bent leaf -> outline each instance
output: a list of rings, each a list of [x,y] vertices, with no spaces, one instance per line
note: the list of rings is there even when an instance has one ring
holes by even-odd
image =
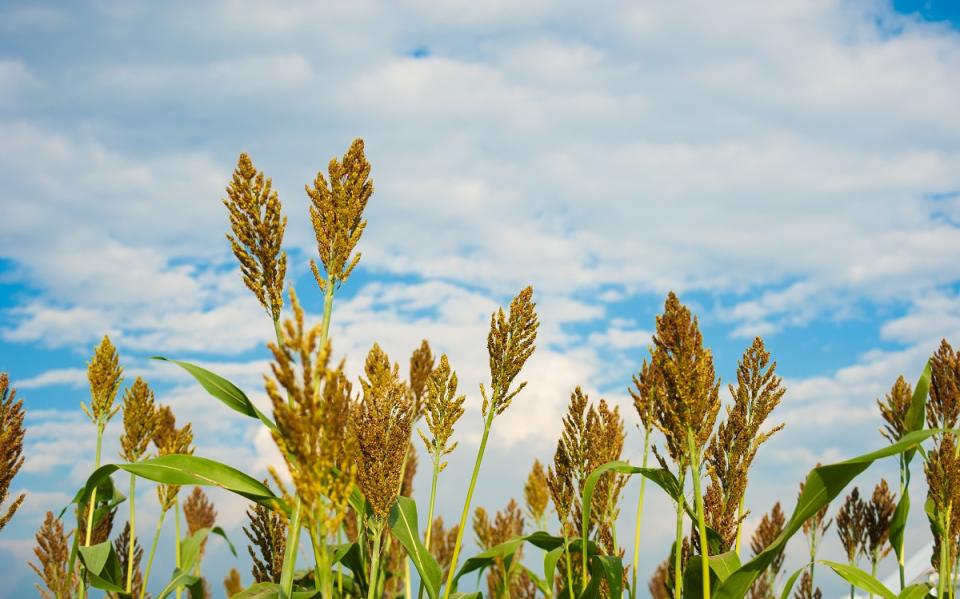
[[[100,467],[89,477],[82,493],[89,494],[93,487],[118,470],[124,470],[146,479],[165,484],[208,486],[218,486],[272,509],[277,509],[289,514],[289,509],[283,501],[272,493],[263,483],[236,469],[216,461],[196,456],[172,454],[138,462],[126,464],[108,464]]]
[[[841,462],[817,467],[808,474],[803,489],[793,513],[781,533],[769,544],[767,548],[728,577],[713,594],[713,599],[741,599],[763,571],[783,548],[791,537],[801,528],[803,523],[840,494],[852,480],[879,459],[896,455],[917,447],[920,443],[929,438],[938,431],[924,430],[909,433],[899,441],[882,449]]]
[[[117,557],[112,543],[108,540],[98,544],[89,546],[82,546],[78,548],[80,559],[86,569],[90,585],[95,588],[110,592],[124,592],[124,573]]]
[[[400,495],[391,508],[388,519],[388,523],[394,536],[403,546],[421,577],[424,587],[431,599],[436,599],[439,593],[442,574],[440,567],[436,560],[424,546],[419,536],[416,503],[411,499]]]
[[[188,362],[172,359],[161,356],[153,356],[152,359],[166,361],[178,365],[194,377],[197,381],[209,394],[218,399],[228,407],[242,414],[252,418],[257,418],[272,431],[276,431],[276,424],[258,409],[242,390],[226,379],[206,369]]]
[[[898,599],[896,594],[891,591],[872,575],[854,566],[825,560],[818,560],[818,562],[828,566],[841,577],[852,585],[863,590],[867,591],[873,595],[878,595],[886,599]]]

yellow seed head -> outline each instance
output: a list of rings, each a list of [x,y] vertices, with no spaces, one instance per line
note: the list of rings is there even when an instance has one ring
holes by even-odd
[[[116,350],[108,336],[104,336],[100,344],[95,349],[94,355],[88,365],[88,377],[91,393],[91,402],[89,410],[85,404],[80,405],[91,421],[99,425],[104,425],[119,411],[119,406],[114,407],[114,401],[122,382],[122,368],[119,364],[119,357]]]
[[[222,200],[229,213],[232,234],[226,235],[234,254],[239,262],[244,282],[275,322],[279,319],[283,304],[282,293],[286,270],[286,254],[281,250],[287,218],[281,214],[282,207],[277,192],[272,189],[272,181],[256,170],[249,156],[245,153],[240,155],[232,180],[226,189],[228,199]]]
[[[457,443],[447,446],[454,430],[454,426],[464,412],[463,404],[465,400],[465,395],[457,395],[458,380],[455,372],[451,370],[447,356],[443,354],[437,367],[433,371],[426,382],[424,419],[431,434],[429,439],[422,431],[418,431],[428,451],[438,459],[456,449]],[[447,463],[443,462],[439,465],[442,471]]]
[[[121,458],[128,462],[135,462],[143,458],[159,424],[153,392],[142,378],[138,377],[125,392],[123,402],[123,419],[124,431],[121,436]]]
[[[537,332],[539,324],[533,300],[533,288],[529,286],[519,293],[511,302],[508,316],[504,314],[502,308],[492,315],[488,340],[488,349],[491,378],[491,394],[488,399],[486,389],[481,385],[481,392],[483,396],[482,413],[486,417],[488,407],[498,414],[502,413],[509,405],[513,398],[526,386],[526,382],[521,382],[516,389],[511,390],[511,385],[527,360],[534,352]]]
[[[177,454],[186,455],[192,455],[194,449],[192,445],[193,441],[192,427],[190,423],[181,428],[177,428],[175,415],[168,406],[161,405],[157,407],[156,418],[156,429],[153,436],[153,442],[160,456]],[[165,511],[171,508],[175,502],[180,489],[179,485],[160,484],[156,487],[161,508]]]
[[[913,392],[909,384],[901,374],[895,382],[889,393],[885,397],[883,401],[876,400],[885,424],[880,433],[892,443],[901,439],[906,433],[908,428],[906,419],[912,400]]]
[[[423,340],[421,344],[413,353],[410,360],[409,385],[411,393],[413,397],[413,417],[414,421],[418,420],[422,414],[423,408],[424,391],[428,380],[434,367],[434,358],[429,344],[427,340]]]
[[[324,269],[325,276],[320,273],[316,263],[311,259],[311,267],[319,286],[324,291],[329,284],[337,287],[345,281],[360,260],[360,253],[353,253],[367,223],[361,216],[373,191],[373,182],[370,178],[371,167],[364,154],[364,144],[362,139],[355,139],[341,161],[333,157],[328,166],[329,182],[324,176],[322,171],[318,172],[312,187],[307,186],[306,191],[311,200],[310,213],[317,243],[319,257]]]
[[[9,388],[8,377],[6,373],[0,373],[0,509],[8,499],[10,487],[14,478],[24,464],[23,445],[25,434],[25,429],[23,424],[25,415],[22,404],[22,400],[15,400],[16,390]],[[4,528],[22,504],[25,498],[25,494],[20,494],[17,498],[10,502],[5,511],[0,511],[0,531]]]
[[[536,523],[541,523],[544,521],[549,499],[549,490],[547,481],[546,472],[539,460],[535,460],[526,482],[524,489],[524,495],[528,513]]]

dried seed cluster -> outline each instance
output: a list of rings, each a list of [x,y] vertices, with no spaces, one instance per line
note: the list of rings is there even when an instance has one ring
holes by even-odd
[[[53,513],[48,511],[42,526],[36,535],[36,544],[33,550],[39,564],[29,563],[29,565],[41,580],[43,587],[39,583],[35,585],[42,599],[58,599],[62,597],[71,597],[78,581],[75,576],[69,574],[68,569],[69,550],[68,538],[60,521]]]
[[[229,213],[232,234],[226,234],[233,252],[239,262],[244,282],[274,321],[278,321],[283,305],[282,294],[287,266],[286,255],[281,249],[287,220],[281,213],[282,207],[277,193],[272,187],[272,181],[256,169],[247,153],[241,153],[230,183],[226,189],[228,199],[222,200]]]
[[[481,392],[483,397],[482,414],[486,417],[488,408],[496,414],[500,414],[507,408],[514,397],[526,386],[526,381],[522,382],[512,391],[510,387],[525,363],[534,352],[537,332],[539,324],[533,300],[533,288],[528,286],[511,301],[509,315],[505,315],[502,308],[492,315],[487,344],[491,377],[491,389],[489,398],[485,388],[481,384]]]
[[[350,423],[352,400],[352,386],[344,373],[342,361],[336,368],[330,366],[330,344],[320,348],[320,327],[305,328],[304,313],[295,293],[291,288],[290,297],[294,318],[286,320],[280,330],[282,346],[268,344],[275,360],[271,365],[272,376],[265,376],[266,391],[271,400],[277,429],[272,435],[285,460],[298,494],[305,507],[305,520],[327,532],[335,532],[343,519],[356,471],[353,459],[356,454],[356,437]]]
[[[535,460],[524,487],[524,496],[528,515],[541,529],[545,524],[546,515],[550,494],[546,472],[539,460]]]
[[[361,253],[352,254],[366,226],[366,221],[361,216],[374,190],[373,182],[370,178],[371,166],[364,155],[364,143],[362,139],[355,139],[341,160],[333,157],[328,166],[329,182],[322,172],[318,172],[312,187],[307,186],[306,191],[311,200],[310,214],[317,243],[318,252],[326,277],[321,274],[316,263],[311,259],[311,268],[321,289],[326,291],[328,284],[338,288],[348,278],[360,259]]]
[[[14,478],[22,467],[24,463],[23,446],[25,435],[24,420],[25,414],[23,409],[22,400],[16,400],[16,390],[9,387],[9,381],[6,373],[0,373],[0,531],[4,528],[22,504],[25,498],[25,494],[21,494],[8,504],[5,512],[1,510],[9,498],[10,487]]]
[[[192,427],[189,422],[181,428],[177,428],[175,415],[169,407],[161,405],[157,410],[156,418],[157,422],[153,438],[153,442],[160,456],[179,454],[190,455],[194,452]],[[157,491],[161,507],[165,512],[175,504],[180,485],[158,484]]]
[[[913,391],[901,374],[895,382],[890,392],[886,394],[883,401],[877,399],[877,404],[885,424],[880,433],[892,443],[901,439],[908,431],[906,419],[912,401]]]
[[[121,436],[121,458],[128,462],[136,462],[144,457],[151,441],[156,433],[159,421],[153,392],[145,381],[138,376],[133,384],[125,390],[123,402],[123,424],[124,430]]]
[[[247,510],[248,527],[243,527],[243,531],[252,545],[248,545],[248,552],[252,560],[252,575],[255,583],[266,582],[278,583],[281,577],[283,560],[286,544],[287,527],[282,516],[259,504],[253,504],[251,508]]]
[[[122,383],[122,368],[119,364],[119,356],[108,336],[104,336],[101,342],[95,350],[94,356],[88,364],[87,372],[91,394],[91,404],[89,408],[81,401],[81,406],[84,412],[92,422],[102,426],[114,416],[121,407],[113,405],[117,394]]]
[[[424,403],[424,419],[431,435],[429,439],[422,431],[418,432],[428,451],[438,459],[452,452],[457,446],[456,442],[449,444],[455,425],[464,412],[465,395],[457,395],[458,383],[456,373],[451,370],[446,354],[442,354],[438,366],[430,374],[425,384]],[[446,466],[446,462],[441,462],[439,468],[441,472]]]

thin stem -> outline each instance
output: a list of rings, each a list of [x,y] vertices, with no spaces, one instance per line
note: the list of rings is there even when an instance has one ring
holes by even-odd
[[[126,584],[125,589],[128,594],[132,592],[133,571],[135,542],[136,538],[135,519],[135,489],[136,475],[131,472],[130,479],[129,497],[128,495],[130,512],[129,519],[129,540]]]
[[[405,593],[405,599],[412,599],[412,591],[411,572],[409,563],[409,559],[404,559],[404,571]]]
[[[688,448],[691,455],[691,471],[697,514],[701,552],[701,558],[703,593],[703,599],[710,599],[710,580],[709,553],[703,499],[701,490],[699,452],[696,446],[692,430],[688,429],[687,434]]]
[[[315,527],[310,527],[310,536],[313,548],[315,561],[315,566],[314,570],[316,590],[320,592],[320,597],[333,597],[333,587],[328,564],[329,560],[328,551],[325,543],[321,542],[319,534]]]
[[[436,494],[438,482],[440,461],[438,453],[434,455],[431,488],[428,506],[427,521],[424,545],[426,549],[430,550],[431,537]]]
[[[735,544],[735,552],[738,558],[740,556],[743,521],[743,513],[745,502],[745,491],[739,500],[737,515],[738,520]]]
[[[375,522],[376,529],[373,538],[373,546],[371,556],[371,565],[367,599],[375,599],[378,585],[380,555],[382,531],[382,523],[378,521]]]
[[[564,550],[567,574],[567,587],[568,591],[567,596],[573,598],[574,588],[572,573],[572,563],[569,548],[569,540],[567,535],[565,523],[561,523],[561,528],[564,540]]]
[[[280,585],[280,599],[290,599],[292,596],[292,591],[294,572],[296,565],[296,557],[300,534],[302,510],[302,505],[299,496],[294,497],[294,505],[288,525],[287,537],[282,567]]]
[[[682,554],[683,532],[683,517],[684,513],[683,506],[683,497],[681,496],[677,502],[677,515],[676,530],[674,552],[674,599],[681,599],[682,595]],[[681,489],[683,482],[681,478]]]
[[[152,543],[143,579],[140,595],[140,599],[144,599],[150,576],[152,566],[166,512],[166,509],[162,509],[156,528]]]
[[[181,523],[179,501],[179,492],[175,497],[174,501],[175,519],[175,567],[179,570],[181,566]],[[181,599],[182,595],[182,587],[178,586],[176,590],[176,598]]]
[[[98,487],[94,486],[91,492],[90,501],[88,507],[86,531],[84,546],[90,546]],[[104,421],[97,422],[97,438],[95,456],[95,470],[100,467],[103,434],[105,425]],[[83,599],[86,594],[84,576],[80,575],[78,594],[79,599]]]
[[[850,599],[855,599],[855,587],[852,583],[850,586]],[[856,567],[856,561],[852,559],[849,562],[849,563],[851,567]]]
[[[636,599],[637,595],[637,572],[639,564],[639,553],[641,533],[642,516],[644,500],[646,477],[640,476],[640,487],[636,515],[632,576],[632,581],[630,589],[630,595],[632,599]],[[646,468],[648,463],[649,441],[651,430],[645,428],[643,450],[642,467]]]
[[[906,535],[902,534],[899,541],[898,553],[898,564],[900,587],[901,592],[905,587],[905,558],[904,554],[905,536]],[[904,454],[899,454],[900,478],[900,492],[899,496],[901,501],[903,501],[904,494],[908,492],[908,482],[906,473],[908,466],[905,460]]]
[[[877,571],[877,556],[873,555],[871,559],[871,575],[876,579]],[[874,596],[872,592],[869,595],[869,599],[873,599]]]
[[[329,329],[331,320],[333,303],[335,290],[335,279],[331,278],[327,283],[324,296],[323,315],[321,323],[320,341],[321,346],[325,344],[329,336]]]
[[[497,407],[496,403],[492,401],[487,415],[481,440],[466,497],[459,525],[449,572],[447,578],[443,599],[449,599],[455,573],[457,569],[459,553],[461,548],[462,540],[468,517],[471,502],[492,423]],[[497,396],[495,390],[493,396]]]
[[[341,597],[343,594],[343,579],[342,562],[338,561],[337,566],[337,583],[338,593]],[[337,532],[337,540],[338,546],[342,541],[342,527],[338,527]]]

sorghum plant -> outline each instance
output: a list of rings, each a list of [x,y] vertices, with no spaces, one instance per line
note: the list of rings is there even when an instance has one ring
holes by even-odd
[[[24,422],[24,414],[22,401],[16,399],[16,390],[9,387],[9,381],[7,373],[0,373],[0,531],[8,524],[25,499],[25,494],[21,494],[8,503],[11,482],[22,467],[24,462],[23,451],[23,443],[25,435]],[[6,503],[5,511],[1,511]]]

